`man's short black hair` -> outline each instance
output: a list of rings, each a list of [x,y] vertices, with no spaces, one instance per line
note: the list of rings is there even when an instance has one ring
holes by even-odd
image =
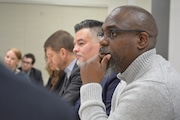
[[[27,58],[31,58],[32,60],[32,66],[34,64],[36,60],[34,55],[32,53],[28,53],[24,55],[23,58],[26,57]]]
[[[87,19],[79,23],[74,26],[75,33],[84,28],[88,28],[101,27],[103,23],[103,22],[97,20]]]

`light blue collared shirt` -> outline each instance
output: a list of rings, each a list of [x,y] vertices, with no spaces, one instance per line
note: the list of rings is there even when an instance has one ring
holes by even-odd
[[[75,59],[64,69],[66,70],[64,70],[67,75],[68,80],[70,76],[75,64],[76,64],[76,59]]]

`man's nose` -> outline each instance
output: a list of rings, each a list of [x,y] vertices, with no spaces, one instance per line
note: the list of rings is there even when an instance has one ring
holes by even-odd
[[[78,52],[79,48],[78,46],[74,45],[73,52],[76,53]]]

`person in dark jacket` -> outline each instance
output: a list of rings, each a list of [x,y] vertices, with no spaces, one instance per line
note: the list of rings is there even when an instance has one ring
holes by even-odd
[[[33,84],[30,84],[11,72],[1,63],[0,64],[0,93],[1,97],[0,102],[0,119],[3,120],[74,120],[74,114],[72,110],[68,104],[59,97],[53,94],[51,94],[46,90],[45,89]]]
[[[56,70],[51,67],[53,66],[48,65],[47,64],[46,69],[49,75],[48,81],[46,85],[45,84],[45,88],[46,88],[51,92],[55,92],[57,95],[60,88],[61,90],[61,88],[63,84],[64,83],[60,80],[63,79],[65,74],[64,71],[60,70]]]
[[[19,69],[27,74],[32,82],[35,83],[36,83],[43,86],[43,82],[42,75],[41,71],[38,69],[33,67],[36,61],[35,57],[32,53],[28,53],[24,55],[21,62],[21,67]]]
[[[60,71],[61,70],[65,72],[65,73],[64,77],[60,80],[61,84],[61,86],[58,92],[59,97],[60,96],[70,104],[71,104],[73,107],[78,99],[79,99],[80,95],[80,88],[82,84],[80,73],[80,69],[77,65],[76,62],[76,58],[73,52],[73,48],[74,46],[73,41],[74,39],[71,34],[66,31],[62,30],[59,30],[54,33],[46,40],[44,44],[44,48],[46,56],[46,61],[49,66],[52,66],[51,69]]]

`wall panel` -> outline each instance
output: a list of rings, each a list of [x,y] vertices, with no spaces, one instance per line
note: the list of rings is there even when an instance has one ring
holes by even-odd
[[[105,7],[88,7],[70,6],[50,5],[20,4],[0,3],[0,17],[1,15],[0,24],[0,42],[1,40],[0,49],[0,55],[1,59],[4,59],[4,56],[7,50],[12,47],[16,47],[20,49],[21,50],[23,54],[30,52],[34,54],[37,60],[35,64],[35,67],[39,68],[42,72],[43,73],[44,83],[46,84],[48,77],[48,75],[44,68],[46,64],[44,58],[44,52],[43,45],[45,40],[54,32],[60,29],[62,29],[68,31],[74,36],[74,25],[85,19],[95,19],[103,21],[107,15],[107,8]]]

